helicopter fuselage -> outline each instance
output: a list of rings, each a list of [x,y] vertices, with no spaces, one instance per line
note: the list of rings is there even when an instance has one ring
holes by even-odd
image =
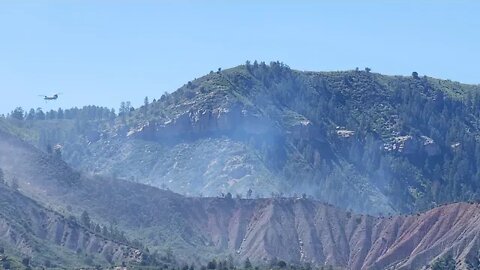
[[[46,96],[45,95],[44,100],[54,100],[58,99],[58,95],[56,95],[49,97],[50,96]]]

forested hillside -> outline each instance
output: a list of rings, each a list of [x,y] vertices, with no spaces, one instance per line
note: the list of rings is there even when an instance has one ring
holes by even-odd
[[[310,196],[342,207],[370,213],[407,212],[429,208],[446,202],[476,200],[479,196],[480,147],[478,142],[480,127],[480,87],[422,76],[414,72],[408,77],[373,74],[370,69],[336,72],[312,72],[296,71],[281,63],[275,62],[269,64],[248,62],[244,65],[226,70],[219,70],[189,82],[171,94],[163,94],[158,100],[146,101],[144,106],[135,109],[123,102],[118,114],[110,109],[91,106],[82,109],[62,110],[43,113],[37,110],[25,113],[18,109],[8,117],[8,126],[24,138],[48,152],[59,155],[74,167],[94,174],[107,175],[169,189],[187,195],[221,196],[229,192],[234,195],[248,197]]]

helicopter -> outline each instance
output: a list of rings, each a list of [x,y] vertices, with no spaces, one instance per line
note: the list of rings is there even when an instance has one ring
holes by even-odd
[[[43,95],[38,95],[41,97],[46,101],[57,100],[59,96],[60,95],[63,93],[57,93],[51,96]]]

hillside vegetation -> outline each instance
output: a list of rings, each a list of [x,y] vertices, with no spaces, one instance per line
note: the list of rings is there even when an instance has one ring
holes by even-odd
[[[4,173],[0,195],[0,245],[9,258],[8,263],[38,267],[52,264],[69,269],[83,266],[104,268],[114,266],[127,265],[133,269],[186,269],[186,264],[206,265],[198,269],[243,269],[238,266],[248,262],[269,269],[377,269],[419,269],[429,264],[435,270],[454,265],[462,269],[478,269],[480,246],[478,242],[480,209],[477,203],[459,203],[435,208],[429,211],[413,215],[373,216],[356,214],[305,197],[252,199],[240,199],[228,194],[221,198],[191,198],[149,186],[122,180],[85,175],[73,170],[55,153],[44,153],[10,133],[0,132],[0,167]]]
[[[375,214],[380,213],[408,212],[427,209],[446,202],[476,200],[479,196],[480,147],[478,142],[480,127],[480,87],[413,74],[409,77],[380,75],[369,71],[317,72],[296,71],[281,63],[252,63],[230,69],[211,73],[187,83],[176,91],[136,109],[123,103],[118,115],[108,109],[92,106],[79,109],[37,115],[34,110],[20,120],[9,117],[14,127],[27,140],[52,153],[54,145],[65,161],[76,168],[100,175],[110,176],[172,190],[185,195],[220,196],[229,192],[235,195],[247,197],[309,196],[348,209]]]

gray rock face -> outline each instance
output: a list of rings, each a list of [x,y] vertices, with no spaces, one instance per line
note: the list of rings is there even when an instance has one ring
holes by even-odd
[[[426,136],[415,137],[411,135],[407,135],[405,136],[399,136],[395,137],[388,143],[384,143],[384,150],[392,152],[396,152],[409,155],[426,153],[429,156],[439,155],[441,152],[440,148],[436,142],[432,139]]]
[[[435,156],[440,154],[441,152],[440,148],[436,142],[432,139],[426,136],[421,136],[421,138],[423,146],[424,151],[426,152],[428,156]]]
[[[404,136],[402,136],[394,137],[391,144],[389,145],[387,150],[390,151],[394,151],[405,154],[413,154],[419,151],[419,145],[417,140],[412,136],[408,135]]]
[[[343,129],[338,129],[337,128],[336,133],[339,138],[350,138],[354,136],[355,135],[355,131]]]
[[[275,132],[275,127],[271,121],[257,113],[253,113],[239,105],[226,108],[222,107],[213,109],[206,109],[192,110],[179,114],[173,118],[165,121],[149,122],[141,127],[130,131],[128,136],[136,138],[152,139],[156,140],[182,138],[198,138],[211,135],[240,134],[260,135]]]

